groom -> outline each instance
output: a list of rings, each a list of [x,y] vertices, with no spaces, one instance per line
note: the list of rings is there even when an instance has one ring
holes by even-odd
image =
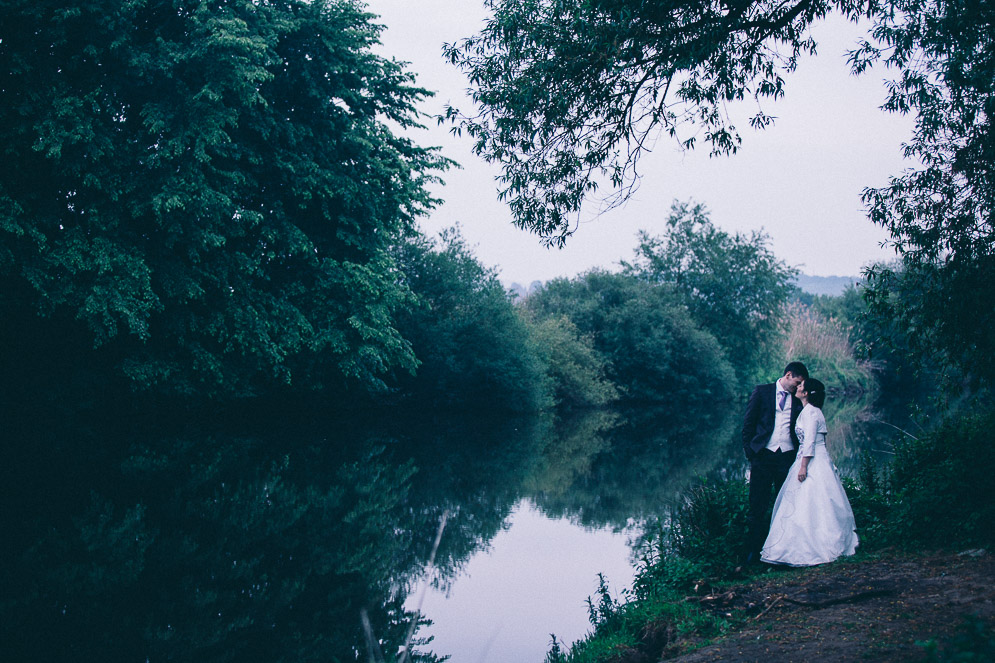
[[[806,367],[800,362],[791,362],[785,367],[783,376],[774,383],[756,386],[749,399],[742,429],[743,448],[750,465],[749,506],[746,562],[760,562],[760,552],[769,531],[767,512],[773,496],[779,491],[795,458],[798,447],[798,439],[794,430],[796,420],[803,404],[793,395],[797,388],[808,375]]]

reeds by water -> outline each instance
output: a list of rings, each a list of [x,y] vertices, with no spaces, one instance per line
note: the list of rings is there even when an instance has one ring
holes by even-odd
[[[799,303],[793,303],[786,306],[787,330],[783,345],[785,357],[804,362],[811,376],[817,377],[825,383],[830,391],[850,395],[870,392],[874,388],[875,382],[873,375],[874,366],[871,362],[858,359],[850,339],[850,329],[835,318],[828,318],[812,308]]]

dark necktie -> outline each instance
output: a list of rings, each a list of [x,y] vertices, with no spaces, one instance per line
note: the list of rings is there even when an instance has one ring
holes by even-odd
[[[788,393],[785,391],[783,391],[779,394],[780,398],[778,408],[779,410],[783,411],[785,407],[785,403]]]

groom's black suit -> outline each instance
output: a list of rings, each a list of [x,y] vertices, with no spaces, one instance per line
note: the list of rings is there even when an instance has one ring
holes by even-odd
[[[749,493],[749,527],[747,537],[747,553],[750,560],[759,560],[759,554],[767,535],[769,528],[767,513],[773,495],[779,491],[796,456],[799,442],[794,429],[797,418],[802,409],[802,402],[791,394],[790,436],[793,449],[789,452],[772,452],[766,448],[774,431],[777,387],[775,383],[756,386],[748,401],[742,429],[742,441],[744,452],[751,465]]]

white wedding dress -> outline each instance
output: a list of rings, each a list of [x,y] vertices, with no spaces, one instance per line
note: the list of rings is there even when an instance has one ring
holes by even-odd
[[[761,553],[761,561],[794,566],[809,566],[831,562],[841,556],[854,554],[858,543],[853,512],[834,465],[828,455],[825,443],[827,429],[822,410],[808,403],[797,418],[796,429],[800,444],[798,454],[776,499],[769,533]],[[810,456],[806,480],[802,483],[797,478],[802,457]]]

